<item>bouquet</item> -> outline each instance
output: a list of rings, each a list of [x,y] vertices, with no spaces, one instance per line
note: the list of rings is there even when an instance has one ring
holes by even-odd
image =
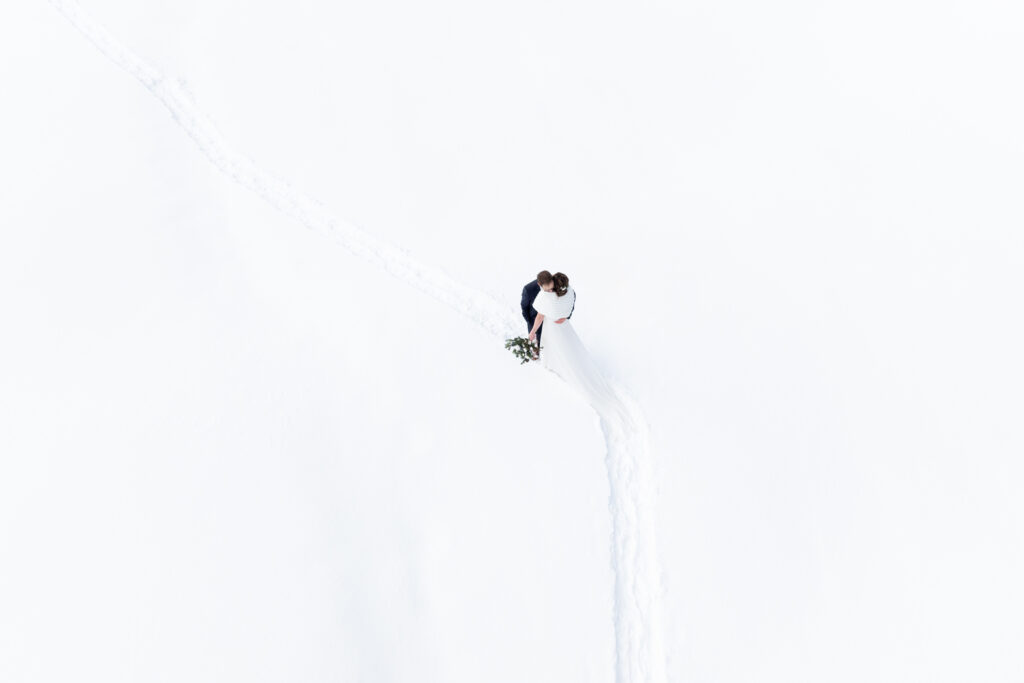
[[[523,337],[516,337],[505,340],[505,348],[512,351],[515,356],[521,360],[522,365],[532,360],[536,360],[540,350],[542,348],[538,343]]]

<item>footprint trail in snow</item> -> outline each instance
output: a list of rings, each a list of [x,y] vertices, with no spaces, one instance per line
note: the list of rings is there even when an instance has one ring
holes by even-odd
[[[635,401],[620,387],[602,376],[593,361],[588,362],[592,370],[585,383],[570,383],[597,412],[606,443],[605,458],[610,487],[609,507],[612,518],[611,560],[614,573],[614,621],[617,683],[662,683],[666,678],[661,626],[660,572],[654,536],[654,502],[646,420]],[[209,118],[199,108],[180,81],[165,77],[159,70],[119,42],[71,0],[49,0],[102,54],[139,80],[161,102],[208,159],[225,174],[304,226],[326,235],[356,255],[406,283],[448,305],[499,339],[516,335],[521,322],[514,312],[490,295],[455,280],[441,270],[416,261],[413,257],[350,223],[332,216],[324,206],[257,167],[249,158],[229,148]]]

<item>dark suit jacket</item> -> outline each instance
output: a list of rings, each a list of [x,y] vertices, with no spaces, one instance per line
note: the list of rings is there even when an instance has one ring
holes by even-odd
[[[528,330],[532,330],[533,325],[536,319],[537,312],[532,305],[541,290],[540,286],[535,279],[523,287],[522,293],[521,304],[522,314],[528,325]]]

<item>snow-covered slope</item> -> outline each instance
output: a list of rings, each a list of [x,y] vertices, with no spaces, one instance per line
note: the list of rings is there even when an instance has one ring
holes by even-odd
[[[83,6],[170,80],[132,81],[46,3],[4,9],[0,47],[9,106],[3,115],[1,284],[3,288],[0,589],[0,676],[5,679],[598,680],[622,680],[644,680],[666,663],[670,680],[1013,680],[1022,596],[1015,586],[1021,563],[1019,396],[1021,329],[1013,312],[1020,287],[1020,94],[1006,86],[1020,57],[1019,19],[997,3],[922,8],[903,2],[830,9],[745,3],[475,6],[249,4],[91,0]],[[616,504],[616,471],[591,409],[549,375],[516,365],[497,342],[523,282],[541,266],[569,272],[581,298],[577,326],[598,362],[644,407],[656,490]],[[621,591],[625,574],[665,584],[665,662],[647,630],[655,593]],[[655,519],[664,576],[630,546]],[[402,252],[358,241],[343,220]]]
[[[589,409],[552,383],[523,372],[503,349],[447,308],[389,279],[232,186],[192,150],[181,152],[182,133],[148,92],[137,89],[67,25],[42,12],[37,29],[57,55],[46,86],[36,91],[38,72],[19,90],[38,104],[4,131],[37,141],[38,171],[7,176],[11,212],[22,229],[5,231],[4,272],[9,329],[4,341],[3,679],[8,680],[187,678],[269,680],[452,680],[609,677],[614,656],[607,483],[600,437]],[[561,418],[544,412],[545,397],[563,410]]]
[[[382,241],[363,230],[331,216],[322,206],[296,189],[266,173],[245,156],[231,150],[182,84],[170,79],[107,32],[73,1],[52,2],[91,43],[115,64],[137,78],[165,106],[203,154],[224,174],[306,227],[332,238],[360,259],[449,306],[494,336],[496,343],[515,335],[521,324],[505,304]],[[608,470],[612,521],[611,558],[615,580],[613,612],[616,640],[617,681],[664,681],[664,658],[659,610],[662,599],[652,512],[654,499],[650,478],[650,455],[646,420],[634,400],[619,387],[604,378],[598,366],[593,365],[588,382],[570,387],[597,413],[605,441],[605,459]]]

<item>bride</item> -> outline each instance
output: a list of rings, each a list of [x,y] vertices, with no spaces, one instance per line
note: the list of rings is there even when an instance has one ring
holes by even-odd
[[[530,341],[535,341],[538,330],[545,320],[551,321],[543,330],[542,360],[544,365],[573,387],[581,391],[593,402],[608,391],[603,378],[567,317],[573,312],[576,296],[566,275],[560,272],[553,275],[553,290],[539,292],[532,306],[539,313],[529,335]]]

